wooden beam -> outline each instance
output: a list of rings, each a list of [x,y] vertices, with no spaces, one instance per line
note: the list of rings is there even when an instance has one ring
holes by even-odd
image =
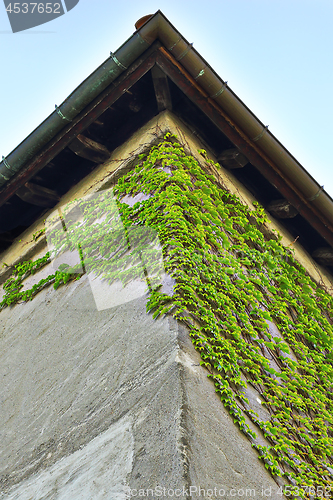
[[[34,184],[30,182],[27,182],[17,190],[15,194],[22,200],[31,204],[37,206],[48,208],[52,207],[58,202],[60,198],[56,192],[50,189]]]
[[[157,41],[139,58],[112,84],[106,89],[91,103],[69,124],[63,129],[29,162],[0,190],[0,206],[4,204],[10,197],[14,195],[18,187],[23,185],[28,181],[40,170],[57,156],[78,134],[83,132],[90,125],[99,118],[101,114],[115,102],[143,76],[152,68],[156,60],[156,49],[162,45]]]
[[[135,112],[133,113],[138,113],[142,108],[142,104],[139,100],[134,97],[129,103],[129,107],[131,111]]]
[[[294,217],[299,213],[297,209],[293,206],[291,204],[288,200],[284,199],[278,199],[280,200],[275,200],[269,203],[270,204],[266,207],[269,212],[275,217],[281,219],[293,218]]]
[[[333,250],[330,246],[326,248],[319,248],[313,252],[312,256],[321,264],[324,265],[333,265]]]
[[[100,120],[95,120],[92,124],[92,125],[97,127],[100,128],[104,126],[104,122],[103,122]]]
[[[298,191],[297,186],[293,185],[281,175],[275,165],[259,147],[248,138],[245,134],[230,118],[221,108],[198,84],[194,79],[173,57],[169,52],[162,47],[159,49],[156,62],[167,75],[184,93],[189,99],[203,111],[206,115],[219,129],[249,160],[252,165],[274,186],[281,192],[281,195],[290,200],[293,206],[297,208],[302,216],[312,225],[326,241],[330,245],[333,247],[333,226],[317,209],[310,201],[305,199],[303,194]]]
[[[172,110],[172,103],[170,91],[169,86],[168,79],[165,73],[156,65],[151,70],[153,81],[156,99],[159,112],[166,110]]]
[[[81,134],[78,134],[72,142],[68,146],[69,149],[79,156],[94,162],[97,163],[103,163],[109,158],[111,154],[105,146],[93,140],[88,138]]]
[[[231,148],[233,149],[228,149],[223,151],[219,156],[218,158],[218,162],[224,167],[230,169],[235,169],[242,168],[248,163],[248,159],[236,148]]]

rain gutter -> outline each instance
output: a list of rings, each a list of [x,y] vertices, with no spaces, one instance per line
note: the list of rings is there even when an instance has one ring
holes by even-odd
[[[298,194],[306,206],[313,207],[322,215],[321,221],[333,232],[333,200],[313,178],[256,117],[215,72],[193,47],[170,23],[162,13],[159,11],[151,17],[108,59],[94,72],[37,128],[11,153],[0,164],[0,187],[5,185],[28,161],[91,102],[141,55],[155,40],[159,39],[163,45],[205,91],[243,132],[250,140],[254,148],[261,150],[264,156],[269,158],[274,169]]]
[[[4,186],[29,161],[51,140],[83,110],[88,105],[122,73],[150,46],[138,33],[135,33],[113,54],[73,91],[61,105],[57,107],[54,112],[50,115],[21,143],[5,158],[0,162],[0,188]]]
[[[316,208],[324,217],[323,223],[333,231],[333,200],[315,180],[275,137],[268,129],[247,107],[215,72],[193,47],[170,23],[161,12],[158,12],[137,31],[144,40],[150,44],[158,37],[161,42],[177,61],[181,64],[200,86],[219,106],[244,133],[250,140],[255,148],[259,148],[271,161],[278,174],[300,195],[303,201],[307,206]]]

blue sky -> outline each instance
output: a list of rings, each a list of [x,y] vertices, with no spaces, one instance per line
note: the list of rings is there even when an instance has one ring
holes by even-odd
[[[333,43],[333,0],[225,0],[205,2],[177,0],[145,0],[139,1],[82,0],[68,13],[51,22],[23,32],[12,34],[4,6],[0,1],[0,53],[1,81],[0,106],[0,156],[8,154],[37,126],[93,71],[134,32],[134,24],[137,19],[160,9],[176,27],[194,46],[239,97],[270,130],[317,181],[333,196],[333,179],[331,146],[333,142],[333,65],[332,61]]]

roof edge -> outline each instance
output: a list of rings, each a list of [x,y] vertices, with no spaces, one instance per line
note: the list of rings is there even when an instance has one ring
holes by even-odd
[[[333,200],[324,189],[289,152],[268,129],[237,96],[217,74],[184,37],[174,27],[162,13],[159,11],[143,25],[138,32],[145,42],[151,44],[157,37],[177,61],[181,61],[181,64],[210,97],[235,123],[246,135],[254,145],[260,148],[264,154],[268,156],[277,168],[277,172],[301,193],[306,202],[316,207],[333,227]]]
[[[215,102],[247,136],[254,146],[258,147],[272,162],[277,173],[286,180],[296,192],[300,193],[307,205],[315,207],[322,215],[326,225],[333,227],[333,200],[317,182],[247,107],[215,72],[193,47],[168,20],[161,11],[158,11],[150,18],[113,54],[83,82],[76,88],[64,102],[15,149],[0,163],[0,187],[5,186],[10,179],[30,160],[61,130],[71,121],[108,86],[154,42],[158,39],[174,57],[189,73],[208,95],[208,99]]]
[[[63,129],[88,105],[132,64],[134,60],[150,47],[142,38],[139,33],[135,33],[114,53],[110,52],[110,57],[105,61],[65,99],[60,106],[55,106],[55,111],[51,114],[5,158],[4,156],[0,164],[0,188],[3,188],[11,178],[51,140]]]

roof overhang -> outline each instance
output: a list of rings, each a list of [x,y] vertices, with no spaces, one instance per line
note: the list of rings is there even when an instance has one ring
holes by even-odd
[[[40,170],[51,161],[109,107],[128,91],[149,71],[157,65],[237,148],[251,163],[309,223],[329,245],[333,248],[333,200],[311,176],[242,102],[193,47],[172,25],[159,10],[91,75],[36,129],[11,153],[0,164],[0,206],[6,202],[28,181]]]

